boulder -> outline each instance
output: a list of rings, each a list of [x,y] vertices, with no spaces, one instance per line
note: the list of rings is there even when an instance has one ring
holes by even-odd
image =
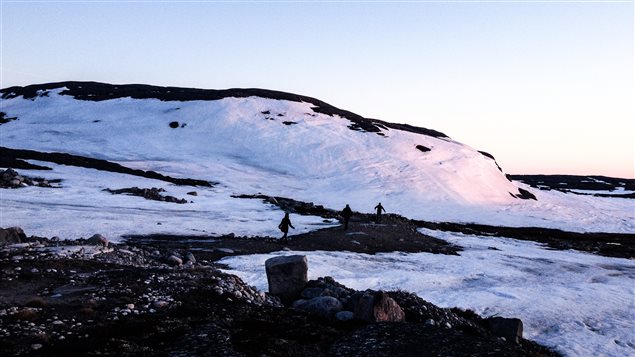
[[[486,320],[489,327],[493,334],[499,337],[504,337],[508,342],[519,343],[522,338],[523,332],[523,324],[521,320],[516,318],[491,317]]]
[[[185,261],[187,262],[196,263],[196,260],[192,252],[187,252],[185,257]]]
[[[180,266],[183,264],[183,260],[175,255],[170,255],[166,260],[167,263],[172,266]]]
[[[0,246],[3,245],[13,244],[20,243],[27,238],[23,230],[19,227],[11,227],[6,229],[0,228]]]
[[[100,234],[96,234],[87,239],[87,244],[94,245],[101,245],[103,248],[107,248],[109,243],[108,239],[103,236],[103,235]]]
[[[306,256],[300,255],[291,255],[271,258],[265,261],[265,266],[269,288],[269,293],[280,298],[285,305],[288,305],[294,301],[305,287],[308,281],[307,277],[308,267]]]
[[[304,288],[301,293],[301,297],[305,299],[311,299],[322,295],[323,289],[319,288]]]
[[[354,317],[354,313],[350,311],[348,311],[342,310],[344,311],[340,311],[335,314],[335,318],[340,321],[348,321],[353,319]]]
[[[342,303],[337,299],[333,297],[327,296],[321,296],[306,300],[298,300],[301,302],[294,303],[294,307],[322,317],[328,318],[331,317],[337,313],[342,310]]]
[[[357,319],[372,322],[400,322],[405,321],[405,314],[403,310],[394,299],[390,298],[385,292],[381,291],[374,292],[372,291],[366,291],[359,299],[355,305],[354,310],[354,317]]]

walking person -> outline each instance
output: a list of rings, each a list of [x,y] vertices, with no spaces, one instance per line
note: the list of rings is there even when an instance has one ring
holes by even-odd
[[[375,205],[376,213],[376,223],[381,223],[381,215],[382,211],[385,212],[385,210],[383,206],[382,207],[381,203],[380,201],[376,207]]]
[[[284,243],[288,243],[288,239],[287,235],[290,227],[294,229],[295,229],[290,220],[288,211],[286,212],[284,217],[281,221],[278,227],[284,234],[284,235],[280,238],[284,240]]]
[[[349,208],[349,204],[346,204],[345,208],[344,208],[340,214],[340,215],[343,219],[344,223],[344,230],[346,230],[348,229],[348,225],[350,218],[353,214],[353,213],[350,207]]]

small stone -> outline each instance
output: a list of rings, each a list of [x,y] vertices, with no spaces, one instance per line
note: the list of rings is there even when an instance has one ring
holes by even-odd
[[[340,311],[335,314],[335,318],[340,321],[348,321],[353,319],[354,317],[354,313],[350,311]]]
[[[167,263],[173,266],[179,266],[183,264],[183,260],[180,258],[174,255],[170,255],[167,259]]]
[[[38,350],[42,348],[44,346],[41,344],[32,344],[31,347],[33,350]]]
[[[436,325],[435,320],[431,319],[429,319],[425,321],[426,326],[427,325],[434,326]]]
[[[130,310],[134,310],[135,306],[134,304],[130,303],[131,304],[128,304],[127,303],[126,308]]]
[[[166,301],[162,300],[158,300],[153,302],[153,306],[158,309],[162,309],[168,307],[169,305],[170,304]]]

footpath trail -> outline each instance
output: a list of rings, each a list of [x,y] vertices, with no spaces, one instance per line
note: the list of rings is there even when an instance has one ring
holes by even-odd
[[[149,245],[156,246],[166,249],[188,249],[196,252],[197,256],[210,261],[216,261],[226,256],[237,255],[269,253],[282,250],[305,251],[347,251],[360,253],[373,254],[384,252],[428,252],[438,254],[456,255],[462,248],[439,239],[422,234],[417,231],[417,226],[408,220],[397,216],[385,215],[380,224],[373,222],[370,215],[359,215],[354,216],[349,223],[348,230],[344,230],[342,226],[328,228],[293,236],[286,243],[277,238],[244,238],[229,236],[208,238],[183,236],[161,235],[133,236],[128,237],[127,244],[140,246]]]

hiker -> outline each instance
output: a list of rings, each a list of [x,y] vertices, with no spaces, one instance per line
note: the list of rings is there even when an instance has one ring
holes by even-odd
[[[283,238],[285,243],[289,242],[288,241],[288,237],[287,236],[289,228],[290,227],[294,229],[295,229],[290,220],[288,211],[286,212],[284,217],[281,221],[278,227],[284,234],[281,238],[282,240]]]
[[[347,230],[350,217],[354,214],[348,204],[347,203],[345,207],[340,214],[343,219],[344,223],[344,230]]]
[[[376,207],[375,205],[376,213],[376,223],[381,223],[381,215],[382,211],[386,212],[385,211],[384,207],[380,204],[382,203],[380,201]]]

